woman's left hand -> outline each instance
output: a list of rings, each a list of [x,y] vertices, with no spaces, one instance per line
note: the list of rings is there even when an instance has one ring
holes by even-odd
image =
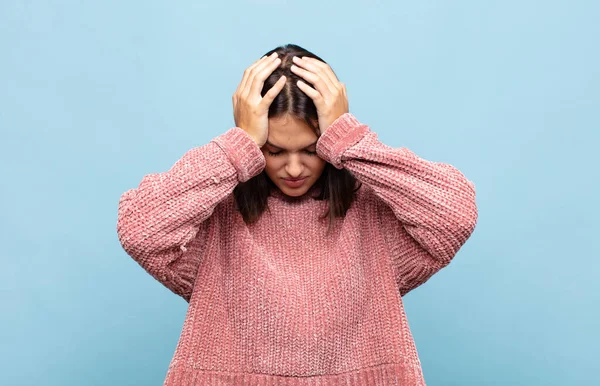
[[[299,88],[312,99],[317,109],[319,126],[321,134],[338,118],[345,113],[349,112],[348,100],[346,94],[346,87],[344,83],[339,82],[333,71],[328,64],[314,58],[308,57],[294,57],[293,60],[294,65],[291,66],[291,71],[312,84],[315,88],[302,81],[296,82]]]

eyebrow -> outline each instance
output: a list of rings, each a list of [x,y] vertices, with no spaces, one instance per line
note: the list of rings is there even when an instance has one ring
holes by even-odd
[[[265,144],[267,144],[271,146],[280,150],[286,150],[283,148],[273,144],[268,141],[266,141]],[[305,149],[310,147],[314,145],[318,142],[318,140],[310,144],[303,148],[301,149]]]

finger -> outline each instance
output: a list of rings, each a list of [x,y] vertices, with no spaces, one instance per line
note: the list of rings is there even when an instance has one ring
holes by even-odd
[[[257,68],[267,63],[274,58],[276,53],[272,53],[272,54],[268,56],[264,56],[249,67],[244,71],[244,77],[242,82],[240,85],[239,91],[240,96],[246,96],[250,93],[248,89],[251,82],[252,77]]]
[[[260,103],[261,107],[267,110],[270,105],[286,84],[286,77],[282,76],[268,91],[263,97]]]
[[[325,76],[321,74],[320,70],[314,65],[302,62],[302,66],[305,66],[306,68],[302,68],[295,65],[290,68],[296,74],[307,80],[309,82],[325,97],[332,95],[335,88],[331,85],[329,85],[327,80]]]
[[[248,83],[248,79],[250,79],[253,70],[257,67],[267,62],[274,57],[276,53],[273,53],[269,56],[264,56],[255,62],[244,71],[243,78],[238,88],[238,93],[241,95],[247,95],[247,92],[245,92]]]
[[[263,57],[256,61],[247,68],[245,70],[243,74],[242,80],[240,82],[238,86],[237,92],[244,88],[249,74],[249,71],[262,61],[266,59],[267,57],[268,56],[263,56]]]
[[[272,65],[274,61],[278,59],[274,52],[273,54],[253,68],[249,71],[247,80],[244,89],[242,89],[241,93],[244,98],[248,98],[252,92],[252,86],[258,74],[266,68]]]
[[[260,93],[264,85],[264,82],[268,77],[281,63],[281,58],[276,58],[269,63],[266,63],[262,66],[256,68],[255,73],[251,80],[251,83],[249,87],[249,91],[251,95],[256,95],[260,97]]]
[[[336,89],[341,90],[341,85],[338,79],[333,71],[329,65],[315,58],[309,57],[302,57],[300,61],[311,65],[319,69],[319,73],[326,81],[332,92]]]
[[[323,97],[318,91],[311,87],[309,85],[302,81],[298,81],[297,84],[300,89],[313,100],[317,109],[318,110],[321,104]]]

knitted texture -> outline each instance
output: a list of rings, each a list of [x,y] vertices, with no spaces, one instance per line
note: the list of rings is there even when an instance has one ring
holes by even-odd
[[[375,133],[348,112],[335,120],[317,141],[317,154],[336,168],[347,168],[362,184],[346,216],[335,221],[331,232],[327,235],[328,219],[318,219],[327,211],[327,200],[315,200],[307,194],[293,200],[277,189],[268,199],[268,208],[256,223],[247,226],[236,208],[232,192],[236,185],[261,173],[266,161],[259,147],[245,131],[235,126],[203,146],[190,149],[166,172],[146,175],[137,188],[124,192],[119,201],[117,227],[118,237],[125,251],[154,278],[189,302],[183,328],[163,385],[287,385],[304,386],[425,385],[420,362],[402,302],[402,296],[422,284],[450,262],[475,229],[478,215],[474,184],[452,165],[424,160],[406,148],[392,148],[380,142]]]

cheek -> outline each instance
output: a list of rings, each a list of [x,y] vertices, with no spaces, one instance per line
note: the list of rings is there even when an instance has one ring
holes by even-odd
[[[311,170],[315,172],[319,172],[324,169],[326,162],[320,158],[316,156],[312,157],[311,158],[311,159],[306,162],[306,164]]]
[[[269,172],[276,171],[282,168],[284,164],[285,163],[280,160],[282,159],[275,159],[272,157],[265,157],[266,162],[265,169]]]

